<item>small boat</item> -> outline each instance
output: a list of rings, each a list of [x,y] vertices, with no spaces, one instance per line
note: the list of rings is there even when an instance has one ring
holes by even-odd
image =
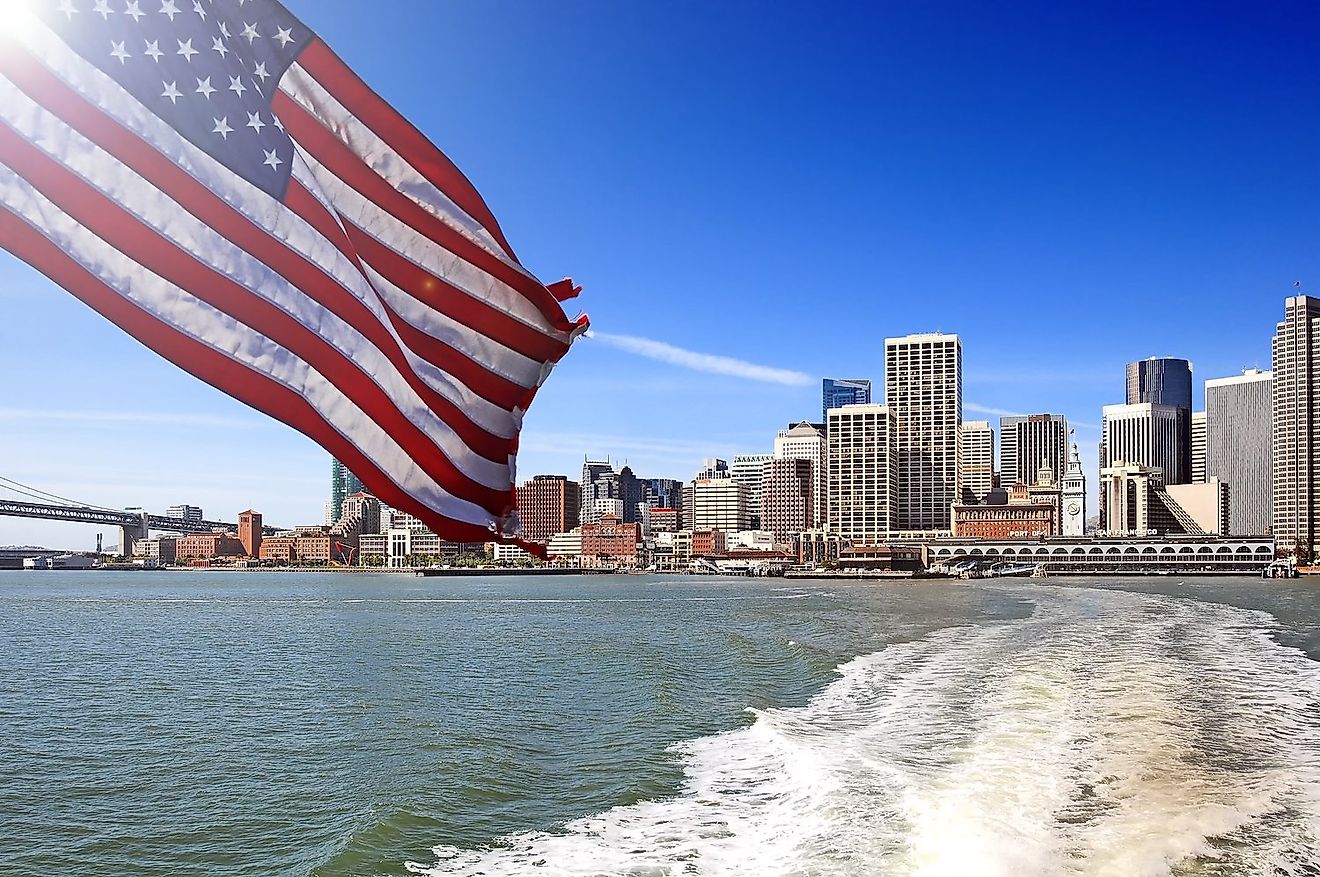
[[[992,565],[985,573],[986,577],[992,578],[1009,577],[1029,577],[1035,575],[1042,568],[1040,564],[1020,563],[1005,561]]]

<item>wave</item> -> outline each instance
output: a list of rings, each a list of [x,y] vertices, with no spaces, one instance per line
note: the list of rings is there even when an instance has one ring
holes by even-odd
[[[630,875],[929,875],[1320,875],[1320,665],[1273,641],[1270,615],[1178,598],[1099,590],[1039,588],[1021,593],[1036,603],[1033,615],[1017,621],[954,628],[852,660],[839,668],[839,677],[802,708],[760,710],[748,726],[673,746],[685,773],[681,791],[672,798],[622,806],[546,831],[507,836],[489,849],[436,848],[434,862],[407,864],[420,875]]]

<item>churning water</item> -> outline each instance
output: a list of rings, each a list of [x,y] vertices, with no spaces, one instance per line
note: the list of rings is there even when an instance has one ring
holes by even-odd
[[[1320,587],[1251,581],[1151,583],[816,585],[653,580],[405,582],[401,580],[202,576],[134,582],[28,576],[3,580],[0,601],[4,681],[0,683],[0,821],[12,873],[580,875],[1320,875]]]

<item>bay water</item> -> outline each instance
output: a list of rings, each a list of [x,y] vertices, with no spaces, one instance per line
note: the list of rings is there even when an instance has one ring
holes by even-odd
[[[0,572],[0,875],[646,875],[1320,875],[1320,582],[1177,578],[895,583],[634,577],[421,579],[392,574]]]

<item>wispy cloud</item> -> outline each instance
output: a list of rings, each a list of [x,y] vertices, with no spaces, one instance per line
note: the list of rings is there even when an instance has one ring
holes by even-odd
[[[964,411],[1002,417],[1021,416],[1025,416],[1019,412],[993,407],[987,406],[972,402],[964,402],[963,406]]]
[[[0,408],[0,419],[11,423],[22,422],[52,422],[77,423],[86,426],[103,425],[138,425],[143,424],[214,427],[219,428],[249,429],[261,424],[262,420],[255,417],[251,419],[193,413],[92,410]]]
[[[592,331],[589,337],[608,346],[637,355],[684,368],[714,374],[726,375],[786,386],[809,386],[815,383],[815,379],[802,372],[757,364],[727,356],[690,351],[661,341],[633,336]]]

